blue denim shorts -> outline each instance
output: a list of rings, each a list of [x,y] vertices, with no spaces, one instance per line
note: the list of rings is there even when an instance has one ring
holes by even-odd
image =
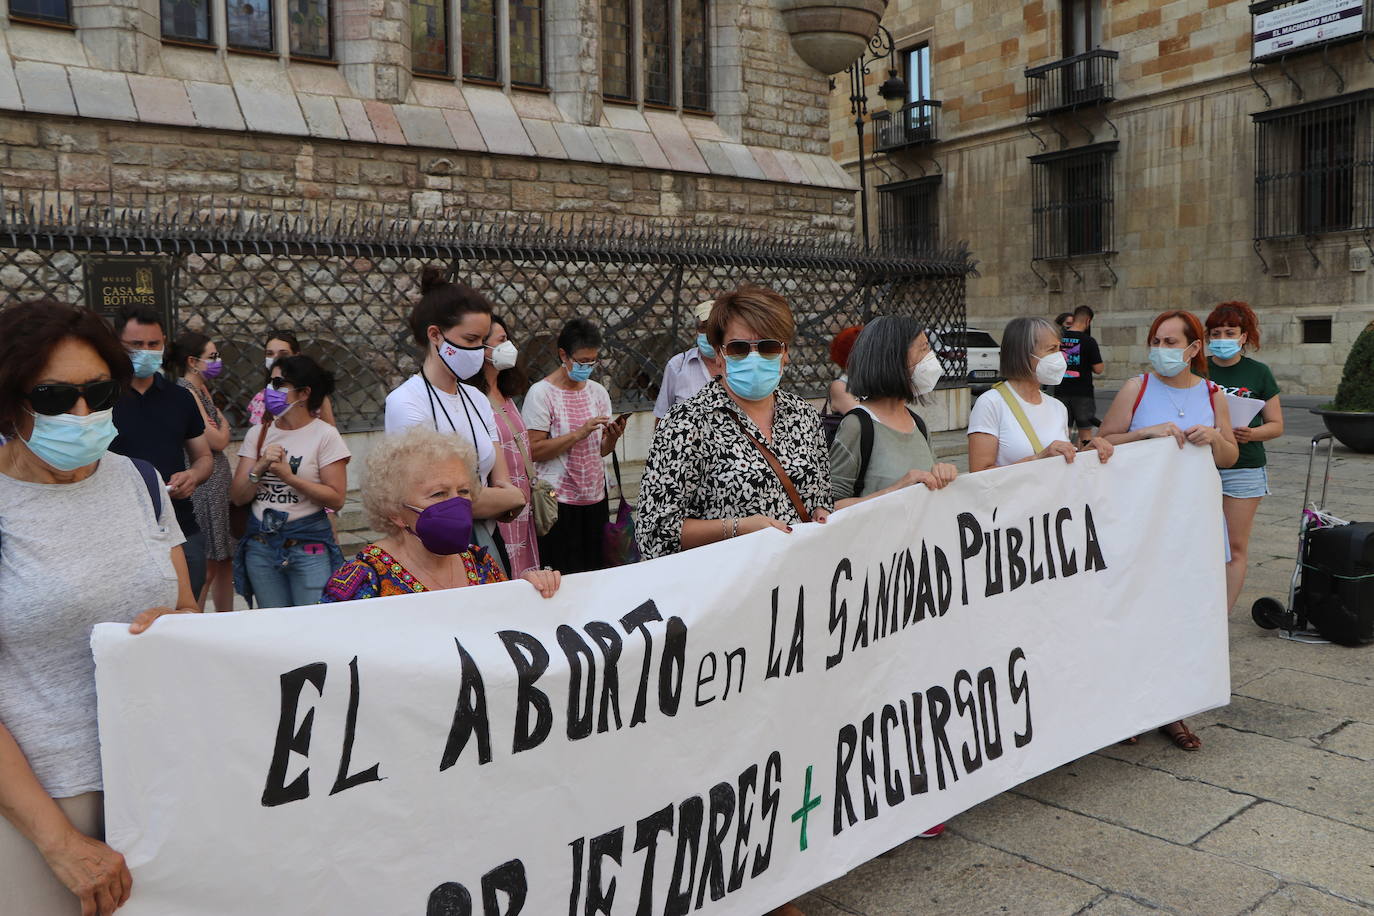
[[[1222,483],[1223,495],[1234,498],[1257,498],[1270,495],[1266,466],[1257,468],[1223,469],[1219,471]]]

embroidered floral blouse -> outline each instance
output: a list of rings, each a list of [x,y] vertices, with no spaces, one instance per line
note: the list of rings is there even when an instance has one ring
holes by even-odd
[[[427,591],[428,589],[384,549],[371,543],[357,554],[356,558],[338,569],[328,581],[323,592],[321,603],[330,603]],[[498,565],[484,548],[475,545],[460,555],[465,567],[468,584],[473,585],[504,581],[505,577]]]
[[[784,391],[777,391],[771,441],[765,440],[759,428],[742,412],[717,379],[689,399],[673,407],[655,431],[641,483],[637,525],[639,543],[646,560],[681,551],[681,530],[684,519],[719,519],[759,514],[793,524],[800,520],[784,488],[766,459],[725,412],[738,416],[750,433],[774,452],[808,509],[833,509],[828,452],[817,411],[804,399]]]

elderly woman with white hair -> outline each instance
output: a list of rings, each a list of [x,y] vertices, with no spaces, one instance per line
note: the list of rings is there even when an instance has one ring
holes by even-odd
[[[506,580],[499,565],[485,548],[473,544],[472,503],[480,491],[475,448],[465,439],[418,425],[381,441],[369,456],[362,498],[372,528],[386,536],[360,550],[355,559],[339,568],[325,586],[322,601],[327,603],[463,587]],[[556,592],[562,579],[556,570],[529,570],[522,575],[547,599]]]
[[[979,397],[971,410],[968,427],[969,472],[1058,456],[1071,463],[1077,451],[1070,441],[1066,405],[1041,390],[1042,386],[1058,386],[1067,372],[1067,362],[1061,350],[1061,329],[1043,317],[1021,317],[1013,319],[1005,329],[1000,350],[1000,371],[1005,380]],[[1109,460],[1114,447],[1104,439],[1094,437],[1083,450],[1096,450],[1102,462]]]

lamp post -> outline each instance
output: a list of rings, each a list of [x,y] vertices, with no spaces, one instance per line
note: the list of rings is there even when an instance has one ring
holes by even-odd
[[[865,250],[870,247],[869,213],[866,176],[864,130],[866,122],[895,116],[904,107],[907,88],[898,73],[895,46],[890,31],[881,25],[869,41],[866,51],[847,68],[851,83],[850,103],[857,135],[862,237]],[[871,74],[870,65],[887,60],[888,78],[879,86],[879,93],[885,103],[886,111],[869,116],[865,78]]]

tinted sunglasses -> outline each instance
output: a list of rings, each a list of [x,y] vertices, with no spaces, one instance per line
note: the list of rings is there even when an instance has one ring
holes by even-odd
[[[767,359],[777,359],[784,353],[786,346],[784,342],[774,339],[763,339],[754,341],[739,339],[734,339],[725,343],[723,350],[726,357],[733,359],[742,359],[748,356],[751,352],[756,351],[763,357]]]
[[[111,379],[92,382],[82,385],[59,383],[38,385],[27,393],[26,397],[35,413],[48,416],[54,416],[70,412],[79,399],[84,399],[90,412],[101,411],[112,408],[120,396],[120,387],[117,381]]]
[[[284,378],[279,376],[272,378],[268,381],[268,386],[275,390],[280,390],[284,388],[292,387],[290,383]]]

